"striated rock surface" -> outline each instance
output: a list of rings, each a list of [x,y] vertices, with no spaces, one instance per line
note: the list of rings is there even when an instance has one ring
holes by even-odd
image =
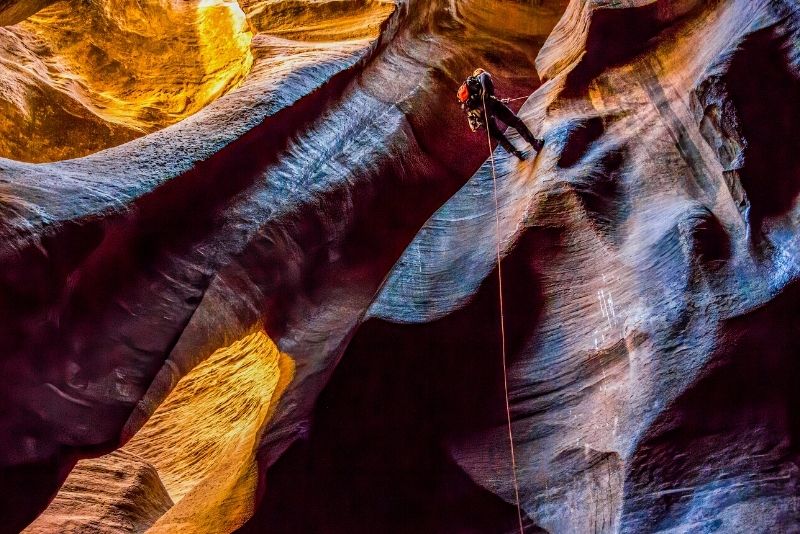
[[[573,2],[537,57],[537,69],[547,82],[524,104],[521,115],[533,124],[542,121],[548,145],[536,160],[521,165],[498,153],[500,217],[511,403],[521,497],[527,528],[552,532],[794,532],[798,526],[797,341],[798,226],[798,158],[789,148],[800,133],[793,121],[800,82],[797,5],[791,2]],[[441,409],[441,397],[412,403],[421,413],[443,412],[442,423],[426,440],[440,445],[481,486],[510,502],[514,500],[500,382],[492,389],[483,377],[493,369],[485,358],[498,358],[497,295],[490,169],[486,166],[427,222],[398,263],[342,361],[385,354],[385,342],[425,352],[417,359],[428,367],[438,356],[448,378],[465,375],[472,385]],[[354,437],[332,430],[322,437],[329,447]],[[497,406],[476,418],[474,395]],[[357,372],[382,376],[385,359]],[[401,356],[392,348],[387,359],[394,362]],[[342,468],[363,469],[355,459]]]
[[[0,156],[18,160],[40,162],[78,157],[131,140],[174,123],[196,112],[240,82],[252,66],[251,37],[244,14],[236,2],[222,0],[181,2],[112,0],[98,2],[59,1],[14,26],[0,28],[0,116]]]
[[[500,243],[511,416],[525,532],[793,532],[798,516],[798,258],[798,112],[800,11],[793,0],[487,1],[262,1],[239,3],[250,38],[224,89],[204,100],[185,119],[124,143],[109,132],[82,158],[39,165],[0,159],[0,344],[5,350],[0,377],[0,510],[11,532],[26,526],[62,490],[31,530],[57,524],[92,525],[113,532],[120,496],[112,483],[89,514],[70,504],[111,472],[116,456],[157,469],[144,489],[162,484],[168,495],[155,506],[138,499],[129,528],[162,532],[512,532],[518,530],[501,366],[496,250]],[[502,96],[529,96],[519,113],[546,144],[541,154],[522,163],[495,151],[498,211],[485,137],[470,134],[452,96],[462,78],[478,64],[493,72]],[[62,8],[55,4],[7,31],[15,35]],[[30,3],[0,14],[12,22],[35,7]]]
[[[7,26],[15,24],[24,20],[28,17],[52,3],[52,0],[3,0],[0,3],[0,26]]]
[[[3,361],[3,439],[2,513],[8,530],[16,531],[43,509],[78,458],[106,453],[126,442],[162,402],[179,378],[220,347],[226,346],[263,325],[268,295],[285,291],[280,285],[262,292],[239,263],[248,261],[259,284],[270,283],[284,271],[291,282],[297,259],[247,258],[246,249],[268,251],[276,235],[304,231],[291,222],[294,210],[320,196],[279,177],[301,165],[311,170],[331,157],[323,142],[312,152],[298,153],[286,168],[275,164],[308,142],[300,136],[313,122],[316,111],[335,101],[379,44],[377,26],[371,35],[338,42],[306,42],[255,35],[254,64],[246,83],[193,116],[169,128],[87,158],[37,166],[3,159],[2,223],[4,268],[0,300],[3,319],[2,340],[9,343]],[[389,33],[397,25],[397,14],[383,23]],[[292,121],[278,112],[291,107]],[[22,485],[29,489],[24,495],[11,490]],[[295,180],[310,179],[292,171]]]
[[[262,332],[255,332],[216,352],[186,375],[158,408],[146,424],[122,450],[128,450],[153,462],[175,504],[148,532],[230,532],[248,520],[254,507],[258,478],[258,468],[255,457],[257,436],[275,409],[279,398],[291,380],[294,368],[291,359],[278,351],[274,343]]]
[[[153,465],[132,453],[121,449],[101,458],[80,461],[59,491],[58,496],[43,515],[36,519],[24,532],[46,534],[57,532],[70,533],[96,533],[105,532],[134,533],[143,532],[154,524],[173,504]]]
[[[215,352],[181,379],[142,429],[122,448],[104,457],[80,461],[72,471],[54,501],[25,532],[52,532],[64,524],[72,531],[118,532],[121,528],[133,532],[231,532],[252,516],[258,477],[254,443],[260,429],[274,412],[277,400],[291,380],[294,365],[263,332],[255,332]],[[146,466],[151,477],[164,494],[166,502],[158,509],[142,509],[143,521],[119,521],[119,498],[128,498],[127,506],[135,511],[152,500],[113,484],[104,485],[103,481],[111,476],[105,471],[111,466],[121,470],[130,469],[129,462],[119,461],[119,457],[135,459]],[[80,490],[92,493],[89,500],[81,501]]]

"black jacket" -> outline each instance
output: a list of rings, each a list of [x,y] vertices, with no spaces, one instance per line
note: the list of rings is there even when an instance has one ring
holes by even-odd
[[[484,104],[491,108],[490,100],[494,98],[494,86],[490,73],[484,72],[476,76],[471,76],[465,81],[468,91],[469,96],[466,101],[462,104],[462,109],[466,112],[470,129],[476,131],[486,126],[486,120],[484,116]]]
[[[462,106],[465,111],[469,111],[482,108],[484,98],[488,98],[494,95],[494,86],[490,73],[484,72],[477,76],[471,76],[467,78],[466,83],[469,94],[469,98]]]

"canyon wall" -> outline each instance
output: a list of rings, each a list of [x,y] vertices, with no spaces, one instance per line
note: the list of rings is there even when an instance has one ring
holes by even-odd
[[[88,3],[0,2],[0,67],[11,73],[0,89],[0,105],[7,107],[0,164],[0,346],[5,347],[0,386],[0,508],[7,530],[133,532],[512,532],[518,529],[504,397],[496,253],[500,249],[510,411],[525,532],[789,532],[797,523],[797,386],[798,170],[799,8],[792,0],[367,1],[137,2],[108,1]],[[460,81],[477,65],[493,72],[500,96],[523,97],[512,105],[546,146],[523,163],[470,132],[453,96]],[[166,48],[131,24],[143,19],[171,34]],[[134,49],[146,41],[148,60]]]

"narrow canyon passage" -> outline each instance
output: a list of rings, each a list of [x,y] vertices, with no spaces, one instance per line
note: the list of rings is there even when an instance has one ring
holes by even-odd
[[[0,117],[0,193],[0,532],[132,532],[511,533],[517,529],[516,489],[526,533],[790,532],[799,523],[797,305],[800,258],[797,98],[800,81],[800,11],[795,0],[239,0],[91,0],[21,0],[0,6]],[[545,146],[535,152],[510,128],[510,142],[530,156],[523,161],[470,129],[454,95],[463,80],[478,65],[492,72],[497,91]],[[501,374],[497,254],[502,257],[508,367]],[[518,489],[510,471],[506,400],[515,443]]]
[[[71,237],[84,247],[59,268],[72,279],[65,296],[39,295],[43,303],[54,297],[63,320],[37,343],[51,347],[54,377],[62,373],[55,346],[73,346],[82,352],[78,371],[67,369],[63,390],[76,391],[85,381],[134,379],[115,403],[105,403],[104,427],[92,429],[91,445],[78,451],[67,446],[58,463],[67,467],[78,458],[115,447],[114,429],[145,385],[145,393],[122,428],[126,440],[163,399],[176,380],[220,346],[232,342],[259,322],[298,365],[298,382],[289,387],[287,405],[303,399],[296,410],[278,410],[276,426],[291,430],[308,412],[336,358],[335,342],[347,336],[391,265],[428,215],[464,182],[485,157],[483,139],[474,137],[455,148],[442,133],[464,128],[458,107],[447,103],[459,77],[476,59],[495,71],[504,90],[513,95],[530,93],[536,83],[531,64],[537,48],[559,14],[551,8],[531,8],[511,2],[498,7],[509,14],[547,17],[542,25],[513,27],[500,37],[504,49],[492,51],[487,29],[479,27],[481,6],[464,3],[455,14],[445,2],[394,13],[368,55],[334,73],[324,86],[280,110],[188,170],[133,198],[132,211],[78,225]],[[216,129],[219,112],[256,95],[266,71],[257,58],[250,76],[242,86],[175,128],[187,128],[208,116]],[[97,334],[90,348],[69,341],[89,329],[90,320],[95,331],[108,331],[112,339]],[[114,155],[133,148],[130,143],[93,157],[116,173]],[[172,134],[165,130],[136,142],[150,150],[159,150],[158,137]],[[75,173],[92,170],[91,157],[66,164]],[[72,246],[66,236],[48,242],[48,251]],[[60,482],[63,472],[38,482],[48,491]],[[32,184],[46,168],[16,166],[29,173]],[[44,434],[40,455],[59,442]],[[406,78],[387,84],[399,67],[408,72]],[[160,351],[172,351],[169,359],[158,369]],[[143,155],[128,164],[153,166]],[[202,526],[202,513],[183,520]],[[321,340],[314,332],[328,328],[330,338]],[[25,336],[30,318],[17,319]],[[259,446],[278,455],[284,446]],[[101,356],[114,349],[113,363]],[[13,289],[14,296],[27,290],[25,285]],[[468,33],[471,40],[454,47]],[[142,344],[144,332],[155,335]]]
[[[442,320],[420,325],[400,325],[372,319],[360,326],[315,405],[307,432],[267,471],[265,503],[241,532],[277,531],[373,532],[377,529],[398,533],[405,532],[501,533],[513,531],[517,525],[516,507],[475,483],[451,457],[450,446],[461,438],[506,423],[500,344],[497,277],[492,272],[469,305]],[[525,259],[537,246],[529,239],[504,261],[505,301],[507,342],[511,356],[522,346],[541,310],[541,293]],[[499,479],[510,481],[512,475],[509,446],[506,440],[484,454],[486,469]],[[543,532],[526,518],[526,532]]]

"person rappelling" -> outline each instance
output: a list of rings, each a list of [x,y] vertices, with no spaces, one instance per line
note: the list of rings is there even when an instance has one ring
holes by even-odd
[[[474,132],[487,127],[490,135],[508,152],[514,155],[521,160],[526,160],[526,154],[515,147],[498,127],[496,119],[515,129],[531,146],[537,153],[542,149],[544,142],[534,136],[524,123],[506,104],[506,100],[498,99],[494,94],[494,85],[490,74],[482,68],[477,68],[458,89],[457,96],[462,108],[466,112],[470,128]]]

